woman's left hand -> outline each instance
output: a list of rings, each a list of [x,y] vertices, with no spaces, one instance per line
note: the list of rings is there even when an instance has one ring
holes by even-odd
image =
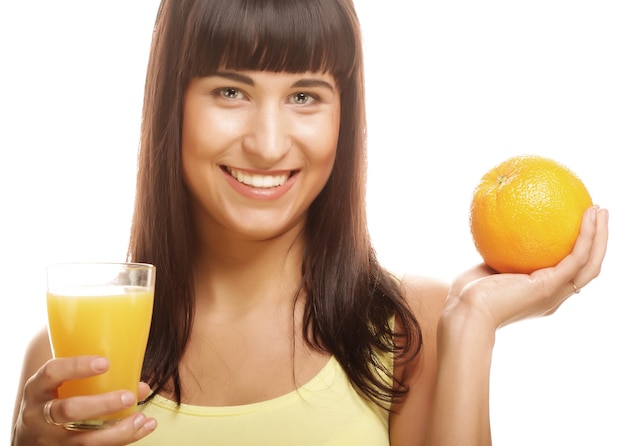
[[[493,270],[483,264],[467,271],[457,278],[452,285],[446,310],[452,310],[456,307],[469,305],[472,313],[477,314],[495,329],[519,320],[553,314],[567,298],[583,289],[587,284],[599,275],[607,247],[608,233],[608,210],[593,206],[586,210],[582,220],[580,232],[572,252],[554,267],[541,269],[529,274],[494,274]]]

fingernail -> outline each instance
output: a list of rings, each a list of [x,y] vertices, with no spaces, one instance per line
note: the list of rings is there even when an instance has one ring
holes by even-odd
[[[91,365],[92,369],[96,372],[103,372],[107,370],[109,365],[107,359],[102,357],[96,357],[98,358],[94,358],[91,362]]]
[[[152,431],[156,429],[157,425],[156,419],[150,418],[145,423],[143,427],[146,431]]]
[[[591,221],[595,223],[597,218],[598,206],[593,206],[591,209],[590,214]]]
[[[146,417],[142,413],[138,413],[135,415],[135,419],[133,421],[134,427],[137,429],[139,429],[146,424]]]
[[[157,421],[153,418],[148,418],[141,413],[137,413],[133,422],[134,426],[137,430],[143,429],[146,431],[151,431],[155,430],[157,426]]]
[[[131,392],[123,392],[121,396],[121,401],[123,405],[127,406],[131,406],[136,403],[135,402],[135,397],[133,393]]]

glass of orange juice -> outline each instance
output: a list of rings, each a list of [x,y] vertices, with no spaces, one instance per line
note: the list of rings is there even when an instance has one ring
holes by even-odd
[[[92,395],[122,389],[137,392],[151,322],[156,274],[156,269],[153,265],[137,263],[67,263],[48,266],[47,272],[47,302],[48,328],[54,358],[84,355],[97,355],[107,357],[110,363],[110,369],[103,374],[84,379],[68,380],[58,388],[58,398],[64,398],[83,395]],[[135,411],[136,406],[123,411],[93,420],[77,420],[63,425],[70,430],[93,430],[106,428]]]

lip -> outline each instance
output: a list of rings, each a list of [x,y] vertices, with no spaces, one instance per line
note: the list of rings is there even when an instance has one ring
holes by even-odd
[[[294,185],[299,174],[299,170],[262,171],[264,172],[235,168],[223,165],[220,166],[226,181],[234,191],[243,196],[250,199],[267,201],[276,200],[285,195]],[[241,182],[234,178],[229,171],[232,169],[249,175],[272,176],[278,176],[288,175],[287,180],[280,185],[269,187],[256,187]]]

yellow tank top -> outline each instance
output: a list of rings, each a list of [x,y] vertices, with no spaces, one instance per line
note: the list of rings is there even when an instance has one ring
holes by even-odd
[[[153,433],[136,444],[143,446],[199,446],[203,445],[240,446],[389,446],[388,429],[388,412],[364,399],[355,391],[343,369],[332,356],[329,361],[316,376],[303,386],[285,395],[266,401],[247,405],[223,407],[208,407],[183,404],[179,407],[173,402],[158,395],[141,409],[146,415],[157,419],[158,427]]]

